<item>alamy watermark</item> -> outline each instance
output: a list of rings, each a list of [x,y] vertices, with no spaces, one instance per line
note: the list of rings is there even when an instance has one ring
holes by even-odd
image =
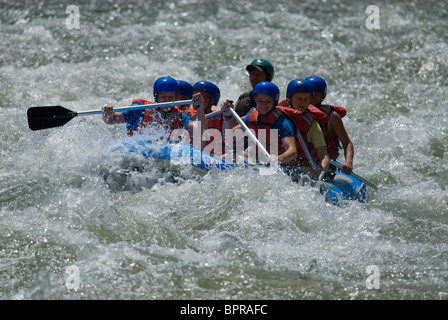
[[[241,129],[234,130],[230,129],[225,129],[223,133],[216,129],[207,129],[202,132],[200,124],[194,127],[192,138],[186,129],[176,129],[171,132],[170,141],[182,141],[184,145],[191,145],[196,149],[203,151],[200,156],[191,155],[189,147],[185,149],[181,146],[172,149],[170,153],[170,161],[174,164],[187,164],[211,166],[219,166],[223,163],[214,163],[216,158],[220,159],[228,163],[247,164],[265,164],[270,166],[260,170],[260,174],[265,175],[274,174],[279,151],[278,129],[259,129],[257,136],[258,143],[263,146],[269,145],[269,157],[257,146],[256,142],[249,138],[247,133]],[[254,129],[249,130],[255,135]],[[208,157],[207,154],[213,155],[214,157]]]
[[[367,29],[372,30],[379,29],[381,28],[380,23],[380,8],[376,5],[370,5],[366,7],[365,13],[368,15],[365,21],[365,25]],[[65,20],[65,24],[67,29],[80,29],[80,11],[78,6],[74,5],[68,5],[66,8],[66,12],[68,16]]]
[[[68,29],[80,29],[80,14],[79,7],[75,5],[68,5],[66,9],[66,13],[70,16],[68,16],[65,21],[66,27]]]
[[[70,265],[72,266],[68,266],[65,270],[65,285],[68,290],[73,290],[76,292],[80,287],[80,272],[79,268],[75,265]]]
[[[380,10],[378,6],[374,5],[370,5],[366,7],[365,13],[369,15],[368,16],[365,22],[365,25],[367,29],[371,30],[376,29],[380,29]]]
[[[380,272],[379,268],[375,265],[370,265],[366,267],[366,272],[368,276],[366,280],[366,285],[367,289],[380,289]]]

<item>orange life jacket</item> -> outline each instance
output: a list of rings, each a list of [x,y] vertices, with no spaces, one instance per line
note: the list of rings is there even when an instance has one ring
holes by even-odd
[[[317,165],[319,160],[318,152],[312,143],[308,141],[306,135],[313,121],[316,120],[320,123],[324,123],[328,122],[329,117],[325,113],[321,111],[317,108],[312,105],[308,105],[307,112],[303,113],[299,111],[292,108],[286,107],[277,107],[291,119],[295,126],[296,134],[301,134],[306,147],[308,150],[314,163]],[[295,160],[289,163],[290,165],[303,167],[310,166],[304,150],[297,136],[296,137],[296,145],[298,154]]]
[[[224,137],[222,133],[222,129],[224,120],[224,114],[222,113],[220,114],[214,115],[208,118],[207,119],[208,125],[208,129],[216,129],[220,132],[221,138],[221,144],[219,141],[215,141],[215,138],[213,137],[210,138],[211,141],[206,141],[206,146],[208,146],[211,150],[210,154],[214,155],[215,153],[215,148],[221,148],[221,156],[225,151],[225,144]]]
[[[271,155],[271,137],[270,130],[275,128],[275,123],[283,113],[279,107],[275,107],[265,115],[261,115],[256,108],[253,108],[249,116],[247,127],[250,129],[253,129],[258,140],[260,140],[261,129],[265,129],[265,140],[266,142],[265,147],[267,152]],[[278,137],[277,145],[278,149],[276,155],[281,155],[286,151],[284,148],[280,137]]]
[[[208,126],[209,129],[216,129],[222,132],[222,130],[224,119],[224,115],[222,112],[221,114],[210,116],[212,117],[207,118]]]
[[[177,107],[173,107],[168,113],[164,113],[159,109],[157,108],[146,110],[145,111],[143,120],[139,128],[133,131],[127,132],[131,137],[136,130],[140,130],[147,127],[149,124],[154,123],[165,124],[169,126],[172,130],[180,128],[181,124],[181,112]],[[146,104],[152,104],[153,102],[147,100],[141,99],[136,99],[132,101],[132,104],[139,102]]]

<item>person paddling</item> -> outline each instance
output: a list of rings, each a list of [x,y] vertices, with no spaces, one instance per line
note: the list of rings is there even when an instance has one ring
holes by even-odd
[[[204,134],[201,138],[204,147],[203,151],[218,157],[222,155],[223,145],[223,140],[221,131],[223,123],[223,118],[221,113],[207,117],[206,116],[214,111],[213,107],[217,105],[221,95],[219,87],[215,84],[209,81],[202,80],[197,82],[192,86],[194,94],[198,94],[202,97],[203,103],[203,112],[196,114],[198,115],[192,119],[199,120],[204,127]]]
[[[257,84],[253,91],[255,106],[243,120],[249,129],[253,130],[256,137],[260,141],[271,156],[271,159],[265,159],[272,163],[286,164],[295,159],[297,155],[296,143],[294,137],[294,124],[276,107],[279,99],[280,93],[279,88],[271,82],[264,81]],[[230,108],[230,101],[227,100],[223,105],[223,112],[227,112],[226,108]],[[240,124],[233,128],[234,132],[242,128]],[[251,155],[246,152],[246,156]],[[277,149],[273,149],[275,145]]]
[[[183,113],[176,107],[171,107],[157,108],[145,110],[136,110],[120,112],[114,112],[113,106],[105,106],[101,109],[104,111],[103,120],[106,124],[121,124],[125,122],[128,134],[132,136],[136,132],[141,132],[150,124],[157,123],[172,131],[172,130],[185,128],[192,138],[193,134],[193,130],[200,124],[192,121],[190,117]],[[156,80],[153,87],[154,100],[158,103],[165,102],[178,101],[179,86],[176,80],[171,77],[161,77]],[[192,97],[194,109],[199,113],[204,113],[203,106],[204,102],[200,94],[194,94]],[[153,102],[142,99],[134,99],[131,105],[141,105],[150,104]],[[206,128],[206,125],[200,129]]]
[[[314,93],[312,86],[303,79],[296,79],[289,82],[287,88],[286,99],[281,102],[282,106],[286,102],[289,107],[300,112],[300,114],[290,113],[287,109],[283,110],[293,119],[297,131],[301,134],[307,150],[304,150],[298,140],[297,145],[298,155],[294,162],[302,169],[312,173],[318,179],[322,173],[328,171],[330,159],[328,155],[324,136],[319,122],[324,122],[329,120],[327,115],[310,104]],[[306,154],[308,150],[313,162],[316,166],[318,170],[312,170],[312,165],[310,164]]]
[[[312,76],[305,79],[313,86],[315,93],[311,103],[316,107],[327,114],[330,117],[324,131],[324,135],[327,143],[327,149],[330,159],[334,160],[339,157],[340,142],[342,145],[343,150],[344,148],[345,161],[341,166],[341,171],[346,174],[350,175],[353,169],[354,146],[344,126],[342,119],[346,114],[346,109],[337,106],[329,105],[323,105],[322,102],[326,98],[327,90],[327,83],[322,77]],[[331,166],[334,171],[334,166]]]
[[[177,98],[178,101],[187,100],[191,100],[193,95],[193,91],[194,91],[193,87],[189,82],[182,80],[177,80],[178,84],[178,88],[179,90]],[[192,108],[190,106],[186,105],[187,106],[178,106],[179,110],[187,115],[192,119],[197,116],[197,112]]]

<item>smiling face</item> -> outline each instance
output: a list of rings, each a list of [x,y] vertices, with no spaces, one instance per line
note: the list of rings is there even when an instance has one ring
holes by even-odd
[[[275,100],[271,96],[264,94],[260,93],[256,93],[258,94],[255,94],[254,99],[256,104],[256,108],[260,114],[264,115],[268,113],[269,111],[275,107]]]
[[[307,109],[309,104],[310,104],[312,99],[312,95],[309,93],[294,93],[290,98],[291,103],[290,101],[292,107],[297,110],[303,112]]]
[[[261,82],[266,81],[267,77],[267,74],[255,68],[249,72],[249,79],[251,84],[254,89],[256,85]]]
[[[209,94],[203,90],[197,89],[195,89],[194,92],[195,94],[198,93],[201,95],[204,102],[204,107],[207,108],[212,106],[212,100]]]
[[[177,100],[177,93],[175,92],[160,92],[156,94],[156,97],[157,103],[169,102],[173,102]],[[174,107],[162,107],[164,108],[159,108],[163,111],[169,111]]]

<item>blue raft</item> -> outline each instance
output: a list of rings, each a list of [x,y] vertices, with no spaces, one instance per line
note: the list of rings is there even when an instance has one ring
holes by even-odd
[[[212,170],[226,171],[231,170],[238,166],[257,167],[248,163],[238,164],[229,163],[214,156],[188,145],[179,143],[164,143],[161,145],[153,144],[149,141],[145,140],[137,140],[139,141],[128,142],[113,151],[121,150],[131,155],[139,155],[145,158],[151,158],[167,162],[175,166],[190,165],[201,174],[205,174]],[[321,194],[325,196],[325,200],[330,203],[337,204],[344,200],[351,200],[366,203],[369,201],[370,195],[366,184],[352,175],[346,175],[338,170],[333,180],[329,181],[319,181],[313,180],[313,185],[318,186]]]

